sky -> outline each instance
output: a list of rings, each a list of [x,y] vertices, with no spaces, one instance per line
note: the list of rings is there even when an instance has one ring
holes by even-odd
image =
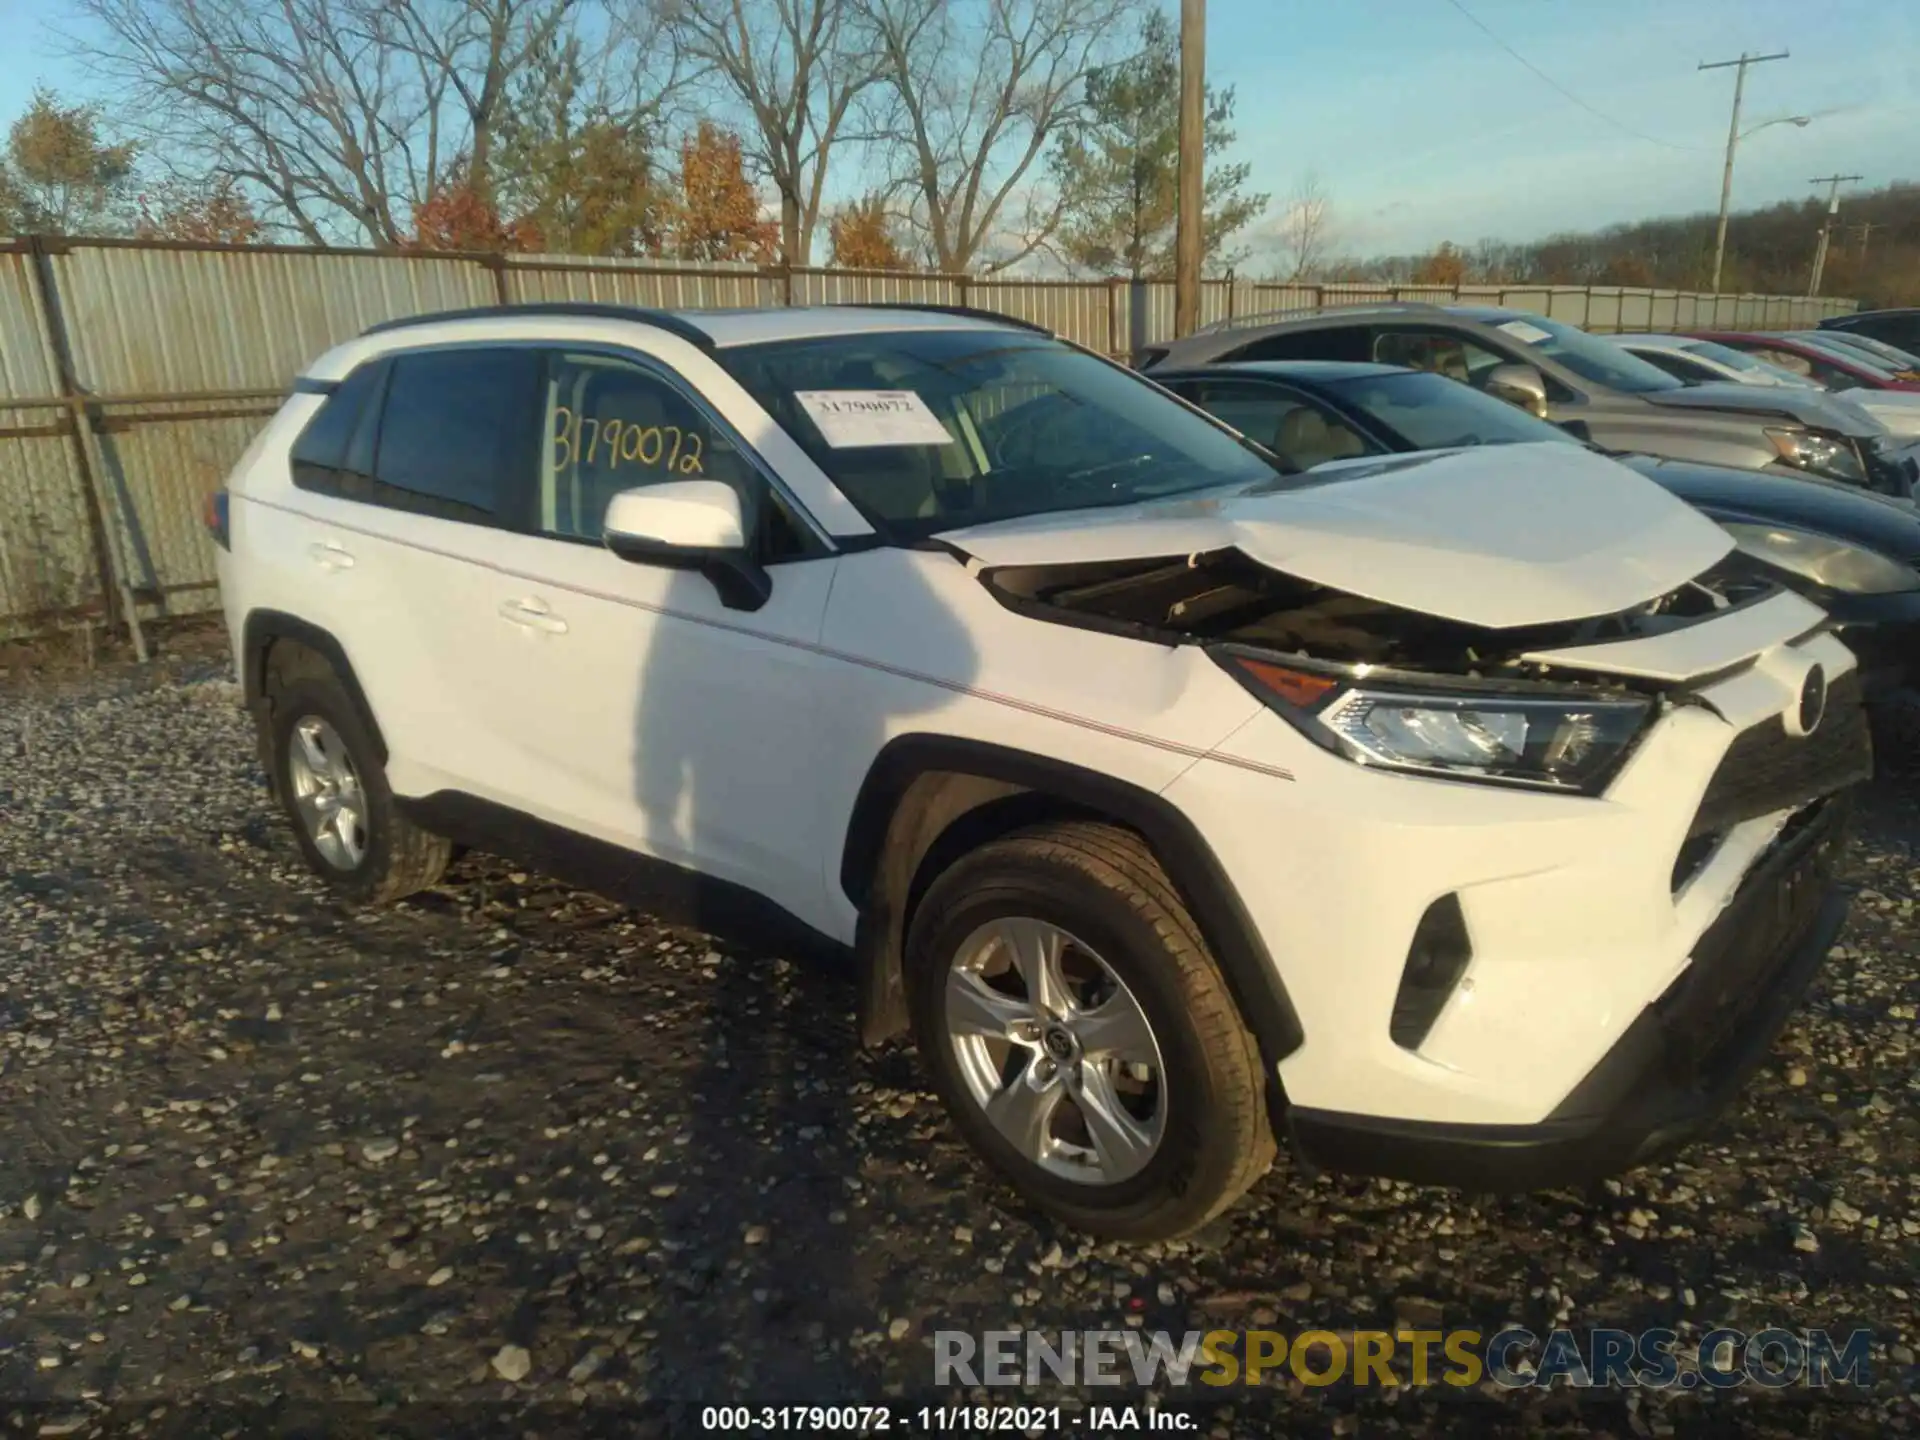
[[[1810,195],[1812,176],[1858,172],[1865,187],[1920,177],[1920,4],[1913,0],[1209,0],[1209,81],[1237,90],[1237,159],[1252,165],[1252,186],[1275,199],[1253,237],[1257,244],[1279,225],[1287,196],[1312,172],[1328,199],[1331,239],[1339,252],[1355,256],[1426,251],[1445,239],[1465,244],[1490,235],[1517,242],[1651,216],[1716,208],[1734,81],[1733,70],[1696,71],[1697,63],[1788,50],[1791,58],[1749,69],[1741,129],[1778,117],[1810,115],[1811,125],[1772,125],[1740,143],[1734,182],[1735,210]],[[0,65],[0,124],[18,114],[36,82],[91,99],[85,75],[63,59],[52,25],[60,0],[0,0],[0,31],[9,52]],[[1550,78],[1534,74],[1501,41]]]

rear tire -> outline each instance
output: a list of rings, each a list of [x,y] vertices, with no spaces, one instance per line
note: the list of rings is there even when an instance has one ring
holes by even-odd
[[[349,696],[335,679],[300,678],[273,695],[270,746],[277,790],[304,858],[317,875],[345,897],[364,904],[386,904],[433,885],[443,875],[451,856],[450,842],[411,823],[398,811],[377,751]]]
[[[912,918],[906,949],[907,985],[916,1041],[924,1064],[957,1127],[981,1157],[1033,1206],[1079,1229],[1128,1243],[1162,1240],[1193,1231],[1228,1207],[1270,1166],[1274,1154],[1260,1055],[1206,946],[1165,873],[1137,834],[1097,822],[1065,822],[1020,831],[962,857],[932,883]]]

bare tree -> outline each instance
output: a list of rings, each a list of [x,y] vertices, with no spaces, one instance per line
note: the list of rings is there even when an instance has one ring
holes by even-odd
[[[264,219],[316,244],[345,239],[386,247],[406,240],[413,208],[457,181],[487,193],[495,141],[512,83],[570,21],[579,0],[78,0],[80,11],[96,22],[88,39],[68,42],[118,98],[117,107],[153,156],[180,174],[234,181],[258,203]]]
[[[417,63],[421,82],[440,101],[430,115],[437,127],[450,114],[466,137],[461,156],[465,184],[483,198],[490,196],[494,132],[511,83],[531,58],[540,54],[563,24],[574,0],[369,0],[397,28],[402,49]]]
[[[911,221],[928,258],[942,270],[964,270],[979,260],[989,272],[1016,263],[1042,246],[1058,225],[1066,198],[1042,195],[1027,179],[1048,144],[1080,117],[1085,76],[1131,40],[1141,0],[851,0],[881,69],[875,116],[889,166],[889,189],[908,198]],[[1015,225],[1007,225],[1009,201],[1018,196],[1025,212]]]
[[[743,138],[750,161],[770,179],[779,197],[782,254],[790,264],[807,264],[821,211],[830,153],[840,140],[858,97],[878,76],[878,59],[859,44],[843,0],[679,0],[672,23],[690,62],[705,67],[711,79],[741,105],[751,119]]]
[[[1289,281],[1312,278],[1326,260],[1329,246],[1329,200],[1316,172],[1308,171],[1303,175],[1286,201],[1279,228],[1283,267]]]

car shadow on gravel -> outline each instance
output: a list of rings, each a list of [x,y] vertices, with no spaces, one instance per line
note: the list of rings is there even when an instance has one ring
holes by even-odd
[[[699,1406],[732,1397],[823,1403],[855,1392],[850,1362],[838,1344],[872,1318],[862,1298],[871,1288],[848,1181],[860,1171],[853,1105],[859,1053],[845,1002],[851,989],[793,962],[722,943],[690,1046],[697,1059],[687,1080],[685,1129],[674,1137],[684,1178],[661,1201],[660,1320],[641,1386],[678,1429],[694,1427]]]
[[[899,1250],[871,1250],[859,1230],[865,1157],[854,1097],[870,1064],[856,1035],[853,966],[829,976],[814,945],[775,948],[752,941],[781,933],[778,918],[727,887],[701,887],[695,894],[697,924],[710,933],[742,936],[709,953],[711,974],[688,1046],[682,1181],[663,1200],[663,1317],[651,1344],[643,1390],[682,1429],[699,1423],[698,1407],[731,1397],[778,1402],[842,1403],[859,1392],[849,1337],[873,1322],[881,1271]],[[631,773],[634,810],[655,851],[711,875],[755,875],[763,892],[827,899],[859,779],[888,741],[977,679],[978,657],[965,624],[923,578],[917,560],[864,557],[803,563],[885,565],[887,625],[872,636],[912,635],[916,667],[940,677],[933,685],[893,670],[768,637],[808,618],[780,608],[812,593],[794,568],[771,566],[772,596],[760,615],[716,610],[709,580],[689,571],[649,632],[636,677]],[[855,631],[863,626],[851,603],[840,614]],[[817,614],[811,628],[833,631]]]

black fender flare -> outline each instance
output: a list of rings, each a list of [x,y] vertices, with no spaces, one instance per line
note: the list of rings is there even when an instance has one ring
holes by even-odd
[[[840,884],[860,912],[855,948],[861,976],[860,1015],[862,1039],[872,1045],[904,1029],[903,951],[905,930],[920,866],[937,841],[968,813],[1001,802],[1037,800],[1125,825],[1145,838],[1197,922],[1274,1081],[1276,1065],[1305,1039],[1299,1019],[1261,936],[1216,855],[1188,816],[1169,801],[1139,786],[1065,761],[980,741],[914,732],[895,737],[874,757],[850,816],[840,867]]]
[[[371,706],[343,646],[330,632],[284,612],[263,609],[250,611],[244,622],[242,634],[243,695],[248,709],[258,721],[265,722],[266,655],[274,642],[292,640],[320,655],[327,662],[347,694],[374,745],[380,764],[388,759],[387,746]]]

